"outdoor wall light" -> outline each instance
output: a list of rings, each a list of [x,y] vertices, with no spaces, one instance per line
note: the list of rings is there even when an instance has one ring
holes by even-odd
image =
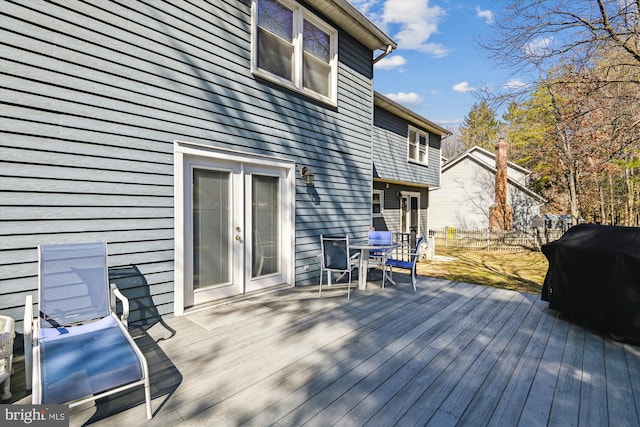
[[[314,182],[314,174],[310,168],[306,166],[302,166],[300,169],[300,174],[306,184],[313,184]]]

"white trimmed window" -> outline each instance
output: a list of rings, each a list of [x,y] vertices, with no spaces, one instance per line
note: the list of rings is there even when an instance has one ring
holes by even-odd
[[[253,23],[252,72],[256,75],[323,101],[335,104],[337,96],[337,31],[295,2],[290,0],[253,0]]]
[[[428,133],[422,131],[416,128],[410,126],[408,134],[408,160],[417,163],[427,165],[428,163],[428,145],[429,137]]]
[[[373,217],[380,217],[383,215],[384,197],[384,190],[373,190],[372,195],[372,213]]]

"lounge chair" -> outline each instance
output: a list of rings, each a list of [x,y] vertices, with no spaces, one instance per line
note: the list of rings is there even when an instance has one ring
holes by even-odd
[[[32,297],[28,295],[25,310],[25,359],[27,379],[31,378],[32,404],[69,404],[70,408],[139,386],[144,386],[147,418],[152,419],[149,377],[146,359],[127,330],[128,301],[114,285],[111,289],[113,295],[121,301],[123,309],[122,319],[112,311],[107,264],[107,247],[105,243],[72,243],[39,246],[39,267],[38,316],[34,320]]]

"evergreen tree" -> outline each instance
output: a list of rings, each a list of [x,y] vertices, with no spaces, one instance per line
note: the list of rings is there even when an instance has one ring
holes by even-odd
[[[468,116],[465,117],[463,125],[460,128],[460,139],[463,143],[466,149],[472,148],[474,146],[478,146],[493,151],[501,124],[496,118],[496,114],[487,103],[485,100],[478,104],[474,104]]]

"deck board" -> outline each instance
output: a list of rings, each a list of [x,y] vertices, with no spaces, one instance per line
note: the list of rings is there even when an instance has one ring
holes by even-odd
[[[500,353],[494,356],[493,364],[487,367],[488,371],[479,387],[471,391],[470,399],[467,405],[459,408],[460,412],[455,419],[464,425],[489,425],[491,417],[503,396],[508,386],[509,379],[518,374],[516,361],[520,360],[531,338],[532,332],[540,322],[541,312],[531,305],[525,317],[509,340],[505,340]],[[489,360],[488,365],[493,361]]]
[[[599,419],[605,418],[607,411],[607,404],[604,355],[604,349],[602,340],[591,334],[585,334],[584,351],[584,357],[582,378],[581,400],[579,418],[580,420]]]
[[[505,360],[506,364],[511,364],[514,369],[510,372],[497,372],[495,377],[503,377],[508,381],[488,421],[485,425],[491,425],[507,427],[517,424],[526,401],[538,367],[538,363],[542,356],[548,337],[548,332],[554,324],[555,317],[546,313],[536,304],[532,311],[539,314],[540,318],[534,329],[521,329],[522,340],[518,344],[522,345],[521,356],[516,360]],[[480,409],[485,405],[484,393],[477,393],[471,406],[460,421],[471,423],[475,421],[477,413],[487,412],[490,408]],[[518,351],[515,347],[512,351]],[[528,342],[524,343],[528,338]]]
[[[610,426],[634,425],[638,425],[640,421],[638,421],[638,408],[633,404],[632,397],[632,389],[631,382],[639,382],[640,378],[636,377],[632,379],[629,375],[629,370],[626,364],[620,362],[624,357],[624,347],[610,340],[604,341],[605,357],[605,370],[607,378],[606,390],[608,407],[608,418]],[[630,424],[628,420],[635,418],[637,424]]]
[[[640,426],[640,347],[620,343],[548,309],[539,296],[424,277],[419,278],[417,293],[412,290],[408,276],[398,275],[399,284],[382,289],[372,282],[364,292],[357,290],[347,302],[345,285],[326,287],[319,298],[316,287],[290,289],[188,313],[136,330],[137,341],[147,356],[151,372],[154,418],[147,425],[285,426],[476,425],[514,426],[557,425]],[[70,425],[94,424],[99,426],[146,425],[142,391],[138,390],[72,410]],[[26,404],[29,400],[18,377],[11,383]],[[16,358],[17,377],[22,363]]]

